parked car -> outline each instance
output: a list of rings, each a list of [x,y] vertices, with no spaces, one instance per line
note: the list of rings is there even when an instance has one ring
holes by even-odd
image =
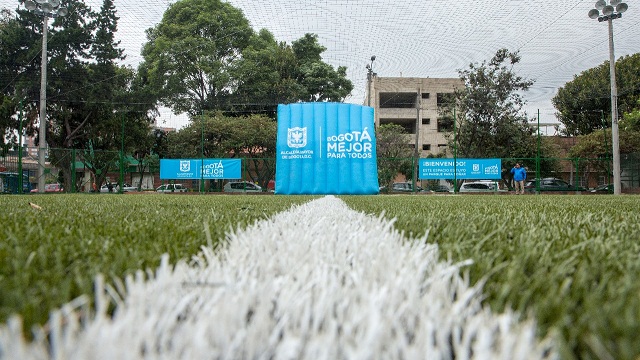
[[[494,192],[498,191],[497,187],[493,183],[483,182],[465,182],[460,186],[459,191],[461,193],[475,193],[490,192]]]
[[[127,183],[123,183],[123,192],[136,191],[137,191],[137,187],[131,186],[131,185]],[[108,193],[109,191],[109,184],[105,184],[101,186],[100,191],[102,193]],[[112,183],[112,188],[111,192],[115,192],[113,193],[119,192],[119,184],[117,183]]]
[[[561,192],[582,191],[587,191],[584,187],[572,185],[565,181],[561,179],[555,178],[543,178],[540,182],[540,191],[557,191]],[[525,187],[525,191],[530,193],[534,193],[538,190],[536,185],[538,180],[534,179],[526,182]]]
[[[167,193],[182,192],[186,192],[187,188],[182,184],[166,184],[160,186],[156,188],[156,192]]]
[[[429,189],[433,192],[443,193],[444,192],[453,192],[453,189],[446,185],[438,185]]]
[[[229,182],[224,185],[223,190],[225,192],[233,193],[234,192],[262,192],[262,188],[254,183],[247,181],[236,181],[234,182]]]
[[[138,188],[127,183],[123,183],[123,192],[127,192],[138,191]],[[119,189],[119,187],[116,187],[116,189]]]
[[[379,192],[383,193],[387,192],[412,192],[412,183],[410,182],[395,182],[397,183],[393,183],[390,191],[387,188],[387,186],[380,186],[379,188]],[[424,190],[421,187],[417,186],[415,191],[420,191]]]
[[[423,188],[417,185],[416,185],[414,190],[413,186],[413,182],[397,182],[392,184],[392,191],[409,192],[418,192],[423,191]]]
[[[45,184],[44,192],[47,193],[52,193],[63,192],[64,190],[62,184],[57,183],[53,183],[51,184]],[[37,193],[39,189],[31,189],[31,193]]]
[[[115,187],[116,189],[116,185],[115,184],[111,184],[111,192],[108,184],[105,184],[101,186],[100,191],[101,193],[116,192]]]
[[[589,191],[592,193],[602,193],[607,194],[605,193],[612,194],[614,191],[614,185],[612,184],[604,184],[599,186]]]

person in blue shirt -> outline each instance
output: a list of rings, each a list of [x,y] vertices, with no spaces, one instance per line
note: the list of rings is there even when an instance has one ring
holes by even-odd
[[[518,194],[524,194],[524,182],[526,179],[526,172],[525,168],[521,167],[519,163],[516,163],[514,167],[511,170],[511,174],[513,174],[513,179],[515,183],[515,193]]]

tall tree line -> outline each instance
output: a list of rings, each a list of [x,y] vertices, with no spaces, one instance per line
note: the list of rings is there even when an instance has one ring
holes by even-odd
[[[47,142],[50,148],[81,149],[90,159],[88,166],[106,167],[95,155],[101,151],[123,150],[143,158],[152,154],[165,156],[169,141],[176,141],[151,131],[150,126],[158,115],[158,106],[168,106],[176,113],[188,113],[193,121],[206,112],[220,112],[229,117],[240,117],[255,113],[274,119],[277,104],[301,101],[343,101],[354,87],[346,77],[346,68],[341,66],[336,69],[323,61],[321,54],[326,50],[319,42],[316,35],[308,34],[290,44],[276,40],[268,30],[254,31],[240,9],[220,0],[180,0],[169,6],[158,26],[147,30],[147,40],[142,51],[144,59],[136,69],[123,65],[124,52],[116,38],[119,18],[114,0],[103,0],[101,8],[96,11],[79,0],[61,1],[69,11],[68,16],[55,18],[49,24],[47,91]],[[26,10],[22,4],[14,11],[3,9],[0,14],[0,133],[3,143],[16,143],[17,115],[21,105],[24,111],[26,133],[36,135],[39,118],[40,58],[42,47],[42,17]],[[68,156],[63,153],[50,152],[51,159],[67,169]]]

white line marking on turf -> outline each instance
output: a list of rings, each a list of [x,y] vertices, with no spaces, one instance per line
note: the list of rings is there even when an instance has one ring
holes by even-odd
[[[337,197],[328,196],[291,209],[229,235],[227,245],[214,253],[209,247],[188,263],[183,261],[171,267],[166,256],[152,279],[145,280],[143,274],[127,278],[119,293],[124,293],[112,318],[105,314],[107,299],[119,298],[116,290],[97,280],[97,315],[81,317],[73,304],[53,313],[49,325],[50,348],[44,335],[27,344],[22,337],[19,320],[15,318],[0,329],[0,359],[355,359],[539,359],[555,357],[550,341],[538,342],[535,337],[535,323],[531,320],[519,321],[513,313],[495,314],[481,304],[481,285],[471,287],[459,271],[465,264],[439,262],[437,246],[427,244],[426,239],[406,239],[392,227],[394,222],[352,211]]]

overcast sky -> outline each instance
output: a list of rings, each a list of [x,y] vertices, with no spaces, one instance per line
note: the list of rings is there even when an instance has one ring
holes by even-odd
[[[535,81],[530,91],[524,95],[528,102],[527,111],[533,115],[540,109],[541,122],[555,122],[554,110],[550,100],[565,83],[581,72],[601,64],[609,59],[607,23],[591,19],[586,15],[594,6],[596,0],[537,0],[459,0],[453,1],[423,0],[230,0],[229,3],[242,10],[255,30],[265,28],[271,31],[279,41],[291,42],[310,32],[318,35],[320,43],[327,48],[323,59],[334,66],[347,65],[347,75],[356,88],[346,102],[362,104],[366,87],[366,67],[372,55],[377,57],[372,66],[379,77],[458,77],[457,70],[464,68],[470,63],[479,63],[492,57],[496,50],[503,47],[520,51],[522,62],[516,69],[519,74]],[[159,22],[170,1],[164,0],[115,0],[120,18],[118,36],[126,50],[128,64],[135,65],[141,60],[140,48],[145,39],[144,31]],[[616,59],[622,56],[640,52],[640,4],[635,0],[627,0],[630,9],[621,18],[613,21]],[[168,126],[183,127],[184,118],[165,111],[162,116]],[[15,8],[15,0],[0,0],[1,7]],[[97,11],[101,0],[87,0]],[[603,89],[602,96],[609,97],[609,89]]]

